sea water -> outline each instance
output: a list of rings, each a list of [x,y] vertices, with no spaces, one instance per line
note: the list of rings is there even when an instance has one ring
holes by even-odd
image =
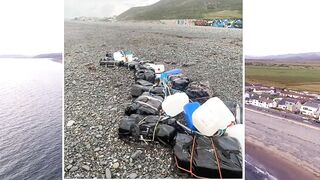
[[[0,59],[0,179],[62,179],[62,100],[63,64],[56,62],[46,59]]]
[[[246,154],[245,157],[245,179],[248,180],[277,180],[277,178],[270,173],[265,167],[258,162],[252,157],[250,155]]]

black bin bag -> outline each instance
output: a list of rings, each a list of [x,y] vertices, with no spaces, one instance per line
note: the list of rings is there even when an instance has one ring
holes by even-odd
[[[157,126],[156,133],[156,137],[158,141],[166,145],[173,145],[174,138],[176,135],[176,129],[172,126],[165,124],[161,124]]]
[[[149,82],[154,83],[155,81],[156,75],[154,70],[152,69],[139,69],[135,71],[135,79],[136,81],[140,79],[145,80]]]
[[[200,136],[202,137],[196,138],[195,143],[194,153],[193,162],[193,170],[194,174],[200,177],[213,178],[219,178],[220,176],[218,169],[218,162],[216,158],[217,158],[211,142],[211,139],[206,137]]]
[[[134,114],[147,115],[158,115],[160,111],[162,102],[163,102],[163,98],[159,96],[155,95],[152,94],[148,92],[144,92],[144,93],[134,100],[125,110],[125,114],[128,115]]]
[[[178,133],[176,137],[174,148],[174,153],[176,164],[180,170],[184,171],[194,177],[201,178],[242,178],[242,157],[240,143],[234,138],[227,136],[216,137],[194,136],[183,134]]]
[[[145,116],[134,114],[133,114],[129,116],[125,116],[120,122],[118,130],[118,134],[120,138],[122,138],[132,136],[136,136],[140,134],[139,128],[138,125],[139,121],[141,121],[144,117]]]
[[[184,91],[185,91],[190,82],[190,79],[186,77],[178,76],[172,76],[171,75],[170,80],[172,84],[172,88],[177,90]]]
[[[210,98],[211,94],[208,85],[204,84],[205,83],[195,82],[191,82],[186,89],[186,91],[185,91],[189,98],[193,101],[197,101],[201,103],[202,104],[207,101]]]
[[[178,166],[189,171],[190,167],[191,149],[193,141],[193,137],[189,135],[180,133],[177,133],[175,140],[175,144],[173,149],[176,162]]]
[[[176,131],[175,127],[167,124],[166,123],[170,121],[160,121],[160,116],[151,115],[147,116],[140,115],[136,114],[134,114],[125,117],[121,120],[118,131],[119,138],[128,138],[132,137],[138,140],[142,137],[143,139],[152,140],[156,140],[166,145],[173,145],[174,139],[176,135]]]
[[[142,136],[146,139],[152,139],[153,137],[154,131],[156,127],[157,123],[158,122],[160,117],[159,116],[149,115],[151,116],[147,116],[142,120],[144,121],[141,121],[139,125],[140,135],[144,135]]]
[[[141,94],[145,92],[149,92],[155,95],[157,95],[163,97],[164,97],[164,88],[160,86],[155,86],[151,83],[145,80],[139,79],[141,80],[137,80],[135,84],[133,85],[131,89],[131,93],[132,97],[137,97],[141,95]]]
[[[220,162],[222,174],[224,178],[242,178],[242,159],[241,146],[238,140],[229,136],[221,136],[223,137],[215,138],[214,141],[215,146],[217,149],[217,151]]]

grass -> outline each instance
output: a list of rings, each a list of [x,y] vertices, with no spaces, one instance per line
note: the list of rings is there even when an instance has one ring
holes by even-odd
[[[246,65],[246,82],[251,83],[259,83],[271,86],[281,87],[282,88],[286,88],[303,91],[320,92],[320,66],[311,66],[305,65],[301,66],[297,65],[287,65],[283,66],[267,65],[260,65],[259,66],[253,65]]]
[[[206,19],[224,18],[242,18],[242,13],[238,10],[225,10],[221,11],[215,12],[210,12],[203,15],[203,18]]]
[[[118,20],[150,20],[173,19],[203,19],[226,18],[242,18],[242,0],[162,0],[150,6],[136,7],[132,8],[117,17]]]

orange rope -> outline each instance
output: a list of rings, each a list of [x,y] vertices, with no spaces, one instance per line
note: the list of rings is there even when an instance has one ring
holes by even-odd
[[[220,179],[222,179],[222,175],[221,170],[220,163],[216,150],[215,146],[211,137],[212,148],[213,147],[216,160],[217,160],[218,170],[220,177]]]
[[[196,139],[194,135],[193,139],[193,143],[191,152],[190,165],[190,172],[192,172],[192,166],[193,162],[192,164],[193,157],[194,147],[195,143],[195,139]]]
[[[199,178],[208,179],[205,177],[198,176],[192,172],[192,165],[193,155],[195,143],[195,137],[193,137],[193,143],[191,152],[190,165],[190,166],[189,170],[186,169],[181,167],[178,165],[178,161],[176,156],[174,156],[176,165],[178,168],[179,169],[184,171],[188,173],[192,176],[197,177],[195,178]],[[211,137],[212,148],[213,147],[216,160],[217,160],[218,170],[220,178],[221,180],[222,178],[222,174],[220,165],[220,161],[219,161],[215,146],[214,145]]]
[[[200,178],[207,179],[207,178],[195,175],[192,171],[191,173],[190,171],[179,166],[177,160],[176,156],[174,156],[176,163],[176,165],[179,169],[184,171],[188,173],[192,176],[197,177],[195,178]]]

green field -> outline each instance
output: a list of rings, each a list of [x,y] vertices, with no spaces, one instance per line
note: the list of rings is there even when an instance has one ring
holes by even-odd
[[[272,65],[268,64],[262,65],[260,64],[259,66],[255,65],[246,65],[246,82],[251,83],[260,83],[266,85],[292,89],[297,90],[316,92],[320,92],[320,65],[280,65]]]

